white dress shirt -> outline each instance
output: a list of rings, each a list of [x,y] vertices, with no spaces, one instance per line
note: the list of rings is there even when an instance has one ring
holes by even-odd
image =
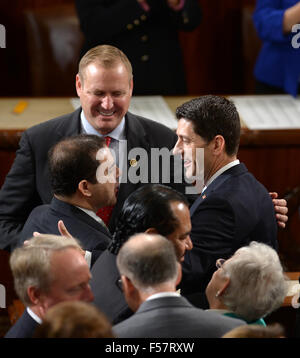
[[[224,172],[232,167],[236,166],[236,165],[240,164],[240,161],[237,159],[227,164],[220,169],[208,180],[206,184],[202,190],[202,193],[206,190],[209,185],[219,176]]]

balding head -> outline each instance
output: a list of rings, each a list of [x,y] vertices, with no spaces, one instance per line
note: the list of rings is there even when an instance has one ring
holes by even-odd
[[[176,282],[178,275],[178,265],[174,247],[170,241],[160,235],[152,235],[143,233],[132,236],[122,247],[117,257],[117,265],[121,275],[128,277],[137,288],[144,291],[153,290],[157,287],[167,282]]]

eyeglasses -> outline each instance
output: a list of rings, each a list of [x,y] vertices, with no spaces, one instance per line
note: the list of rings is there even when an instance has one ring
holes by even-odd
[[[116,283],[117,287],[122,291],[123,291],[123,287],[122,280],[121,278],[117,280]]]
[[[216,260],[216,266],[219,270],[221,268],[226,261],[225,259],[220,258]]]

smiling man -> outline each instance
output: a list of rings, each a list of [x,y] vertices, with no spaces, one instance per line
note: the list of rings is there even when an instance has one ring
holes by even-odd
[[[124,158],[115,157],[117,164],[124,173],[128,173],[133,161],[128,156],[132,148],[141,148],[148,156],[149,162],[148,179],[143,184],[140,179],[137,183],[131,183],[127,180],[122,181],[119,188],[117,200],[113,208],[107,208],[105,214],[109,228],[113,233],[116,218],[126,198],[139,187],[151,181],[151,148],[167,148],[170,152],[176,143],[176,135],[172,130],[156,122],[133,114],[128,111],[133,88],[133,77],[131,65],[124,53],[115,47],[106,45],[102,45],[89,50],[80,61],[76,82],[77,91],[82,106],[74,112],[48,121],[28,129],[23,134],[19,144],[20,148],[17,152],[15,161],[0,191],[0,248],[10,250],[16,246],[23,226],[31,211],[38,205],[50,203],[53,196],[49,179],[48,152],[50,148],[63,138],[85,133],[108,137],[109,148],[118,154],[120,145],[126,140],[128,152],[124,151]],[[172,184],[174,176],[172,172],[168,183],[159,178],[158,182],[168,184],[184,193],[185,184]],[[161,163],[155,170],[161,171]]]
[[[191,238],[194,246],[193,250],[187,252],[183,264],[182,293],[186,295],[204,291],[215,269],[215,261],[220,257],[227,259],[240,247],[248,244],[255,239],[277,249],[277,227],[273,202],[267,190],[248,171],[245,165],[239,162],[237,157],[240,137],[240,121],[238,113],[233,103],[225,98],[216,96],[203,96],[185,103],[176,109],[176,115],[179,121],[177,130],[178,140],[174,149],[174,154],[180,154],[185,163],[186,177],[195,176],[197,169],[202,163],[198,163],[204,156],[204,186],[201,193],[190,209],[192,227]],[[203,157],[196,155],[196,149],[201,149],[205,152]]]

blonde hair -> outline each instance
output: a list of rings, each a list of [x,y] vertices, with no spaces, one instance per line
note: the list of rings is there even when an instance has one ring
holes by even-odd
[[[90,303],[77,301],[72,301],[68,302],[62,302],[57,304],[49,309],[46,314],[41,325],[37,329],[34,337],[37,338],[113,338],[115,337],[113,333],[111,324],[105,315]]]
[[[84,79],[84,72],[87,66],[93,63],[99,64],[105,68],[111,68],[120,63],[124,65],[127,70],[129,78],[129,81],[131,81],[133,77],[132,68],[130,61],[127,57],[122,51],[115,47],[110,45],[99,45],[89,50],[81,59],[79,63],[79,69],[78,73],[80,77],[82,83]]]
[[[26,244],[21,247],[15,249],[12,253],[10,259],[10,266],[13,274],[15,290],[21,300],[26,306],[32,303],[27,293],[27,289],[30,285],[38,288],[44,292],[48,292],[52,281],[51,266],[51,257],[54,252],[63,250],[69,248],[73,248],[81,250],[80,244],[76,239],[62,236],[52,235],[39,235],[41,236],[31,238]]]

